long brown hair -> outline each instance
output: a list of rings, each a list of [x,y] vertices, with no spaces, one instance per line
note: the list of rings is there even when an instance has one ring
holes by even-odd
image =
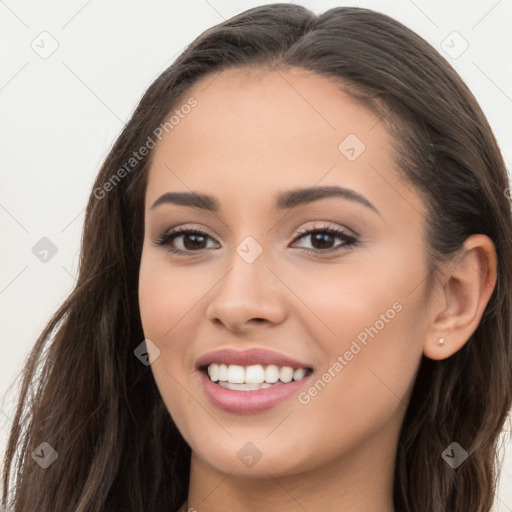
[[[396,158],[404,178],[415,186],[427,204],[427,246],[432,267],[458,250],[470,234],[487,234],[495,244],[498,259],[497,282],[478,329],[460,351],[442,361],[422,360],[399,439],[394,478],[394,501],[397,512],[489,512],[493,502],[496,478],[498,438],[511,406],[512,380],[511,330],[512,308],[512,224],[506,168],[489,124],[470,91],[449,64],[422,38],[390,17],[367,9],[339,7],[318,15],[298,5],[272,4],[251,9],[203,32],[149,87],[101,167],[86,209],[77,285],[44,329],[23,367],[20,396],[7,447],[3,479],[2,505],[11,505],[16,512],[154,511],[178,509],[188,494],[190,451],[166,410],[150,370],[133,353],[144,339],[138,305],[137,285],[143,237],[144,193],[152,152],[134,162],[130,160],[179,103],[185,101],[188,88],[197,81],[228,68],[245,66],[284,70],[292,66],[310,70],[335,81],[361,103],[381,113],[385,126],[397,136]],[[441,458],[443,450],[456,440],[470,455],[456,471]],[[30,454],[45,441],[58,453],[58,458],[44,470]]]

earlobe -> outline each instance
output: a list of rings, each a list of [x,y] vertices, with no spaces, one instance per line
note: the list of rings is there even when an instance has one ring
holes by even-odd
[[[437,340],[433,339],[428,339],[425,343],[423,352],[425,356],[433,360],[438,360],[445,359],[450,356],[462,347],[466,343],[455,345],[455,337],[450,344],[450,339],[443,337],[439,337]]]
[[[443,305],[440,311],[434,312],[435,318],[431,323],[424,344],[423,353],[427,357],[436,361],[450,357],[465,345],[477,328],[494,289],[496,282],[497,257],[494,244],[488,236],[479,234],[469,236],[457,256],[443,272],[442,280],[443,284],[441,292]]]

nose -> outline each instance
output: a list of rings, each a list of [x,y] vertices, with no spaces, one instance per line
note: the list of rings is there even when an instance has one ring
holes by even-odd
[[[277,276],[277,272],[268,266],[263,254],[252,263],[248,263],[234,251],[234,255],[230,260],[230,267],[212,291],[211,300],[206,312],[208,320],[233,332],[242,333],[262,324],[276,325],[284,321],[286,317],[285,292],[286,288]]]

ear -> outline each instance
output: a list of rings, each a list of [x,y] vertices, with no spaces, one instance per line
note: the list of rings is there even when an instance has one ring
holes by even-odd
[[[496,284],[497,269],[497,260],[495,247],[492,241],[487,235],[477,234],[468,237],[454,260],[441,271],[440,284],[440,289],[433,304],[433,319],[430,323],[424,343],[423,352],[426,357],[435,360],[440,360],[449,357],[462,348],[476,330]],[[444,343],[439,342],[440,338],[444,339]]]

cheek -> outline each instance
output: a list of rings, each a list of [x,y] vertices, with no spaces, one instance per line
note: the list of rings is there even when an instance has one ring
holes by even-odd
[[[142,325],[145,338],[150,340],[161,350],[158,356],[151,364],[151,370],[162,399],[174,422],[186,430],[185,412],[193,409],[193,404],[181,384],[187,379],[185,367],[187,340],[192,335],[186,314],[191,312],[191,306],[197,302],[199,290],[194,293],[189,280],[185,276],[185,270],[181,273],[170,270],[161,258],[143,250],[139,275],[139,305]]]
[[[379,270],[376,266],[369,275],[367,266],[350,265],[350,272],[342,272],[333,279],[332,273],[319,273],[302,279],[300,293],[310,309],[304,313],[309,336],[321,351],[322,360],[319,366],[317,378],[299,401],[312,411],[328,430],[333,415],[350,415],[350,423],[357,423],[357,429],[365,430],[364,425],[377,425],[401,408],[405,406],[422,354],[424,327],[423,321],[426,305],[421,295],[421,285],[414,293],[410,293],[421,274],[421,258],[414,266],[406,257],[392,261],[383,260]]]
[[[420,340],[413,337],[414,315],[411,303],[393,301],[397,295],[389,294],[374,299],[361,309],[357,301],[343,301],[341,309],[324,307],[324,311],[330,316],[324,318],[338,335],[325,334],[326,328],[318,326],[316,332],[325,353],[325,363],[318,367],[317,375],[296,399],[298,403],[294,411],[294,418],[301,420],[288,432],[290,439],[294,438],[292,430],[305,438],[312,436],[315,440],[324,439],[315,448],[320,458],[331,453],[341,453],[351,447],[359,446],[371,438],[377,440],[383,433],[394,429],[398,432],[408,404],[410,394],[422,353]],[[306,425],[309,432],[305,433],[298,427]],[[308,446],[313,446],[316,442],[311,441]],[[304,461],[296,460],[299,465]]]
[[[139,276],[139,285],[138,289],[141,320],[145,336],[163,342],[168,339],[177,339],[176,332],[180,330],[182,322],[188,315],[193,314],[193,309],[206,290],[202,290],[201,280],[193,277],[197,275],[191,268],[185,267],[181,269],[171,268],[166,260],[166,256],[143,251]]]
[[[388,330],[389,325],[396,322],[406,295],[403,291],[405,283],[394,279],[390,279],[389,275],[399,275],[388,262],[382,260],[378,268],[373,262],[364,261],[356,255],[350,255],[342,264],[334,266],[327,265],[323,267],[319,266],[313,272],[306,268],[302,269],[295,275],[288,273],[285,278],[287,282],[294,283],[293,292],[299,299],[296,308],[304,322],[311,331],[312,338],[330,354],[348,349],[352,339],[360,335],[360,341],[364,343],[369,336],[364,330],[377,323],[378,332]]]
[[[170,265],[166,255],[152,250],[147,251],[143,250],[139,275],[138,293],[141,321],[145,338],[150,340],[158,346],[160,353],[157,359],[150,365],[164,399],[172,400],[174,396],[183,394],[180,382],[189,377],[189,373],[194,371],[193,365],[195,358],[193,341],[201,337],[199,331],[204,325],[204,307],[201,300],[212,286],[203,279],[205,272],[192,266],[177,268]]]

